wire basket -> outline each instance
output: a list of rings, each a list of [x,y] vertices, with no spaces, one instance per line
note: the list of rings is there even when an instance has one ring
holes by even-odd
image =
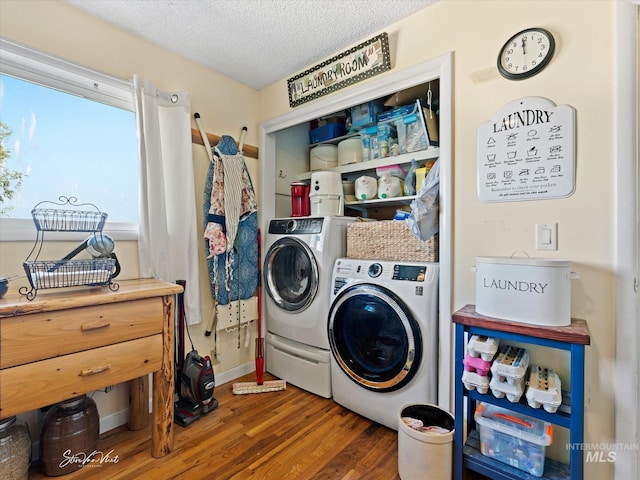
[[[47,201],[38,203],[31,212],[35,226],[38,231],[95,232],[101,232],[108,216],[106,213],[100,211],[95,205],[86,203],[82,204],[77,204],[77,198],[73,197],[66,197],[62,196],[59,203]],[[68,208],[38,208],[43,204],[50,204],[62,206],[68,206]],[[72,209],[86,206],[91,206],[95,210],[88,210]]]
[[[82,286],[105,286],[110,284],[116,261],[112,258],[97,258],[95,259],[71,260],[51,260],[25,261],[23,265],[29,281],[34,289],[40,289]]]
[[[411,261],[438,262],[438,234],[425,241],[419,240],[410,229],[406,221],[390,220],[386,221],[354,222],[347,225],[347,257],[369,260],[394,261]]]
[[[56,209],[41,208],[32,210],[32,217],[38,231],[63,231],[86,232],[101,232],[107,218],[107,214],[102,212],[88,211],[61,210]]]
[[[31,211],[36,230],[36,239],[32,249],[23,263],[23,266],[31,288],[24,286],[19,288],[19,293],[26,296],[28,300],[34,300],[38,290],[43,289],[83,286],[107,286],[113,291],[119,290],[119,285],[111,279],[119,273],[120,267],[114,252],[109,252],[93,259],[79,260],[72,259],[81,249],[77,249],[62,260],[38,260],[44,241],[44,231],[63,232],[89,232],[94,234],[101,234],[108,215],[102,212],[92,203],[79,203],[76,197],[59,196],[58,202],[48,201],[39,202]],[[80,245],[86,247],[86,241]],[[91,210],[82,209],[90,206]]]

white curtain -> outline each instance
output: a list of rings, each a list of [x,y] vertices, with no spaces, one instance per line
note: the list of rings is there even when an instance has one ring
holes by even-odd
[[[139,239],[138,243],[140,275],[145,278],[155,278],[171,282],[186,280],[184,301],[186,321],[189,325],[202,322],[202,311],[199,285],[198,246],[193,164],[192,160],[190,99],[186,92],[173,93],[161,92],[148,80],[143,81],[136,75],[134,79],[134,93],[139,141],[140,187]]]

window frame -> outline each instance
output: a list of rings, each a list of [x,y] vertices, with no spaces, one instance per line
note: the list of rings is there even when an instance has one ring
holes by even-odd
[[[39,51],[13,41],[0,37],[0,73],[37,84],[128,111],[135,112],[132,81],[122,79],[78,65],[59,57]],[[33,223],[31,219],[0,218],[0,241],[14,241],[33,240],[35,232]],[[139,236],[139,226],[137,222],[106,222],[104,232],[118,240],[137,240]],[[72,232],[62,232],[57,235],[51,235],[47,241],[62,241],[82,239],[85,235]]]

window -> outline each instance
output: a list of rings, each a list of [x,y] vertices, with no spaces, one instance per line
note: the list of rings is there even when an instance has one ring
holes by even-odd
[[[8,154],[5,167],[10,171],[22,174],[22,185],[14,189],[14,197],[0,205],[0,240],[33,240],[33,224],[30,211],[39,201],[58,201],[59,196],[76,197],[79,203],[91,203],[109,215],[105,230],[122,238],[136,238],[138,215],[138,152],[135,116],[130,82],[113,78],[4,40],[0,40],[0,89],[1,121],[9,130],[4,130],[3,148]]]

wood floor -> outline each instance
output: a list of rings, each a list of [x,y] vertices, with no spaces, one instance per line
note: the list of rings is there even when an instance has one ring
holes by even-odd
[[[216,386],[215,395],[219,402],[218,408],[186,428],[175,425],[174,450],[162,459],[154,459],[150,453],[150,426],[138,432],[128,431],[124,426],[102,434],[97,449],[117,462],[93,463],[60,479],[178,479],[201,480],[250,479],[281,480],[287,479],[314,480],[390,480],[399,479],[397,464],[397,432],[380,425],[351,412],[332,401],[308,393],[290,384],[285,391],[244,395],[232,395],[232,383]],[[31,468],[30,479],[47,479],[37,463]],[[255,374],[250,374],[236,381],[255,381]],[[266,374],[265,379],[274,378]]]
[[[399,479],[397,471],[397,432],[363,418],[343,408],[332,401],[308,393],[289,384],[285,391],[244,395],[232,395],[232,383],[216,386],[215,396],[219,403],[218,408],[186,428],[175,425],[174,451],[161,459],[153,459],[150,454],[150,427],[134,433],[123,427],[102,434],[97,448],[104,454],[111,451],[111,458],[118,457],[118,462],[85,468],[60,478],[70,479],[87,478],[132,479],[153,478],[164,479],[288,479]],[[38,465],[33,465],[30,479],[51,478],[44,475]],[[236,381],[255,381],[255,375],[251,374]],[[273,378],[266,374],[265,379]]]

